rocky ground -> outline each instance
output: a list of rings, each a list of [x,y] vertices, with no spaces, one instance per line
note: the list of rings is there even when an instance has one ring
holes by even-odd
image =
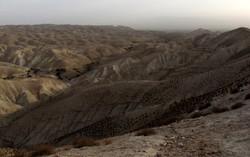
[[[114,156],[121,157],[139,157],[143,156],[148,157],[222,157],[246,157],[250,156],[250,101],[246,101],[247,105],[239,109],[192,119],[188,119],[165,126],[154,128],[152,129],[156,130],[156,134],[147,136],[136,136],[136,132],[121,136],[109,138],[110,144],[91,147],[76,148],[64,147],[57,149],[60,151],[49,157],[83,157],[81,156],[106,157]]]

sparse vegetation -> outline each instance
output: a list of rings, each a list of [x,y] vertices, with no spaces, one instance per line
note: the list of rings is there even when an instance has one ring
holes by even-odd
[[[35,74],[41,70],[37,68],[31,68],[31,70],[29,71],[31,71]]]
[[[212,108],[212,112],[215,113],[220,113],[225,112],[230,110],[226,107],[221,107],[215,106]]]
[[[207,111],[209,112],[196,112],[191,115],[190,118],[197,118],[203,116],[205,116],[211,114],[211,111]]]
[[[203,110],[211,106],[211,103],[209,102],[203,105],[199,106],[199,110]]]
[[[148,128],[146,129],[141,130],[137,132],[136,131],[136,136],[148,136],[156,134],[156,131],[152,128]]]
[[[32,149],[30,149],[32,153],[31,152],[31,157],[33,157],[45,155],[50,155],[55,153],[56,151],[55,152],[55,147],[51,146],[53,145],[43,144],[38,144],[40,145],[36,145],[32,147],[30,148]]]
[[[17,41],[13,42],[16,44],[14,45],[21,45],[21,42]]]
[[[79,148],[87,146],[96,146],[100,145],[99,141],[91,137],[87,137],[83,136],[82,137],[78,137],[73,141],[73,145],[75,148]]]
[[[181,120],[187,118],[184,114],[179,114],[175,115],[172,115],[168,117],[166,117],[166,121],[165,124],[170,124]]]
[[[245,100],[249,100],[250,98],[250,93],[245,96]]]
[[[237,85],[238,89],[243,87],[243,84],[239,84]]]
[[[231,94],[235,94],[239,92],[239,89],[237,88],[235,88],[230,91]]]
[[[196,112],[189,117],[191,118],[197,118],[203,116],[202,112]]]
[[[247,104],[241,103],[243,102],[239,102],[231,106],[231,109],[238,109],[246,105]]]
[[[33,40],[29,40],[26,42],[30,45],[31,45],[35,46],[39,44]]]
[[[92,70],[94,66],[95,65],[99,63],[96,62],[91,62],[93,63],[86,64],[85,67],[87,71],[88,72]]]
[[[62,80],[63,78],[60,76],[67,71],[66,70],[62,68],[60,69],[56,69],[56,76],[59,77],[57,78]]]
[[[56,69],[56,72],[61,73],[65,72],[66,70],[62,68],[60,69]]]
[[[105,139],[101,142],[105,145],[108,145],[112,143],[112,139],[110,138],[106,138],[108,139]]]
[[[7,80],[14,79],[14,76],[10,75],[10,76],[5,77],[2,79]]]
[[[23,42],[27,41],[26,40],[25,38],[21,37],[20,38],[19,36],[18,41]]]

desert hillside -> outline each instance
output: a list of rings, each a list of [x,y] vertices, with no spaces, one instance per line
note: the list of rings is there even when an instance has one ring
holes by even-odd
[[[250,30],[244,27],[223,33],[200,29],[187,33],[171,33],[156,31],[141,31],[122,26],[84,26],[62,25],[22,25],[18,26],[0,26],[0,146],[24,148],[39,144],[52,144],[56,146],[70,145],[74,139],[80,135],[100,139],[116,136],[116,143],[101,148],[99,153],[108,149],[122,149],[117,147],[122,143],[123,138],[129,138],[124,142],[129,146],[134,141],[138,142],[138,149],[145,149],[140,148],[144,140],[151,142],[156,146],[145,146],[146,154],[133,154],[133,150],[129,150],[128,155],[137,156],[155,156],[159,154],[166,156],[191,156],[191,148],[187,150],[187,154],[181,154],[181,149],[193,141],[198,142],[194,139],[182,140],[183,146],[176,151],[173,147],[173,152],[159,151],[159,149],[165,149],[166,140],[173,140],[166,138],[173,127],[179,129],[182,133],[174,133],[188,138],[197,133],[198,141],[206,133],[212,132],[203,143],[211,145],[208,150],[200,153],[208,153],[218,145],[222,152],[213,156],[248,156],[247,145],[249,141],[249,134],[245,133],[250,129],[249,119],[250,69]],[[128,134],[123,134],[155,126],[158,134],[146,139]],[[239,143],[243,153],[239,153],[233,145],[238,143],[234,139],[241,136],[240,131],[244,132],[246,142]],[[230,130],[229,125],[233,125],[236,133],[235,137],[227,139],[222,136]],[[90,156],[95,156],[96,147],[86,149]],[[78,156],[74,153],[84,153],[79,150],[61,152]],[[222,132],[215,131],[216,129],[226,127]],[[122,156],[121,152],[114,152],[116,156]],[[218,141],[211,140],[213,136],[218,137]],[[220,144],[228,140],[230,145]],[[192,128],[194,132],[183,133]],[[238,102],[243,104],[238,107],[234,107]],[[107,152],[106,156],[112,156],[112,152]],[[193,147],[198,147],[199,143],[194,143]],[[243,127],[237,128],[237,124]],[[234,149],[227,153],[230,148]],[[220,122],[215,124],[215,120]]]

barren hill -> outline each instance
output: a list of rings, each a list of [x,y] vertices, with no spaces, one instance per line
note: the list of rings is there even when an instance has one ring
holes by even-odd
[[[81,135],[102,138],[122,134],[144,128],[169,124],[177,120],[194,117],[198,113],[204,115],[215,113],[216,107],[222,108],[226,111],[231,109],[236,100],[244,101],[244,97],[248,94],[250,78],[250,31],[246,28],[241,28],[223,33],[213,32],[201,29],[188,33],[172,33],[134,30],[123,26],[103,26],[38,25],[34,26],[2,26],[0,30],[0,87],[0,112],[2,116],[0,120],[0,145],[5,146],[25,147],[41,143],[49,143],[57,145],[69,144],[76,136]],[[228,105],[217,103],[222,98],[228,101]]]

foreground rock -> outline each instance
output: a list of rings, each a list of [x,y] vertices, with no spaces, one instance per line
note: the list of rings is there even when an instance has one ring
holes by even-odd
[[[182,157],[207,157],[211,156],[216,157],[248,157],[250,153],[250,101],[246,101],[247,105],[239,109],[227,112],[210,115],[194,119],[188,119],[162,127],[154,128],[157,132],[155,135],[145,136],[136,136],[136,133],[127,134],[127,135],[110,138],[111,144],[92,147],[84,147],[80,149],[72,148],[66,148],[69,150],[62,150],[65,148],[60,148],[58,153],[49,157],[81,157],[79,156],[108,157],[112,156],[121,157],[134,156],[138,157],[142,156],[149,157],[165,157],[169,156]]]

